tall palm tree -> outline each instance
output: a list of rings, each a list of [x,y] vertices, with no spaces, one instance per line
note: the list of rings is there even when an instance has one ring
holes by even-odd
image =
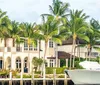
[[[90,29],[92,30],[86,31],[86,35],[89,39],[89,41],[87,41],[82,45],[78,45],[80,46],[88,48],[87,49],[87,51],[89,58],[90,61],[92,49],[94,49],[100,51],[100,47],[97,46],[100,44],[100,26],[99,22],[94,19],[91,19],[90,22],[89,30]]]
[[[10,38],[12,39],[11,54],[11,71],[12,69],[12,47],[15,47],[16,40],[20,38],[19,36],[21,33],[21,29],[19,27],[19,23],[15,21],[13,21],[11,22],[12,30],[7,29],[7,33],[4,34],[5,38],[5,39]]]
[[[28,62],[29,60],[29,56],[30,58],[29,53],[29,49],[30,45],[34,46],[34,48],[37,44],[37,37],[36,37],[38,33],[38,31],[35,23],[31,24],[27,23],[21,23],[20,26],[22,28],[23,32],[20,37],[22,39],[27,40],[28,48]],[[29,64],[29,66],[30,66],[30,65]]]
[[[42,16],[54,16],[55,20],[60,20],[60,21],[64,19],[65,18],[67,18],[68,14],[67,13],[69,10],[69,3],[64,3],[59,0],[53,0],[52,5],[49,5],[50,14],[42,14]],[[56,61],[56,68],[58,66],[57,63],[57,43],[55,43],[56,48],[55,46],[56,50],[55,51]],[[58,35],[60,31],[60,25],[58,28]],[[61,22],[58,24],[61,25],[63,23]],[[61,30],[62,30],[62,29],[61,28]],[[63,29],[63,31],[64,31],[64,30]],[[62,32],[61,31],[61,33],[62,33]]]
[[[69,8],[67,7],[69,7],[69,3],[64,3],[59,0],[53,0],[53,1],[52,5],[49,5],[50,14],[41,14],[44,16],[55,16],[56,20],[57,19],[60,17],[66,17],[67,15],[67,13],[65,12],[67,12]]]
[[[4,39],[5,41],[4,37],[5,38],[4,34],[7,33],[8,28],[10,31],[12,29],[11,25],[11,21],[10,20],[6,14],[6,12],[3,12],[1,9],[0,11],[0,36],[1,40]],[[3,57],[4,55],[4,48],[3,50]],[[4,61],[3,63],[3,68],[4,66]]]
[[[71,53],[72,53],[70,56],[70,69],[71,67],[71,63],[72,59],[71,61],[72,57],[72,54],[73,56],[73,66],[74,68],[74,64],[75,54],[74,56],[73,54],[74,52],[74,51],[76,44],[76,40],[77,38],[87,40],[85,41],[89,41],[88,37],[85,35],[85,33],[87,29],[86,30],[87,26],[87,23],[84,21],[90,16],[87,16],[84,12],[83,14],[83,10],[77,11],[79,10],[73,11],[75,10],[71,10],[69,16],[70,19],[69,20],[66,24],[66,21],[64,24],[67,29],[67,33],[65,34],[67,34],[67,38],[72,38],[73,42],[72,40],[72,49]]]
[[[53,16],[49,16],[49,18],[48,16],[46,21],[44,17],[42,17],[43,19],[43,24],[39,26],[41,27],[39,29],[41,34],[39,35],[41,35],[40,38],[45,41],[45,47],[43,61],[43,70],[44,68],[43,75],[44,79],[45,77],[45,63],[46,53],[49,39],[50,40],[51,39],[53,41],[61,44],[62,43],[61,40],[61,36],[58,35],[58,31],[59,21],[55,20]],[[44,85],[45,85],[45,84],[43,81]],[[63,38],[62,37],[62,39],[63,39]]]

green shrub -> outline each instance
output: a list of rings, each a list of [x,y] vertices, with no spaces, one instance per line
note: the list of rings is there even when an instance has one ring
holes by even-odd
[[[0,74],[1,76],[5,76],[9,75],[9,71],[4,69],[2,69],[1,71],[0,69]]]
[[[66,76],[63,75],[59,75],[58,78],[64,78]]]
[[[25,74],[24,73],[23,78],[31,78],[31,75]]]
[[[20,75],[17,75],[14,77],[19,78],[20,78]]]
[[[34,75],[34,78],[40,78],[40,75]]]
[[[36,71],[35,74],[41,74],[41,71]]]
[[[64,69],[65,71],[66,67],[59,67],[61,68],[56,68],[56,74],[64,74]]]
[[[83,69],[83,67],[79,65],[80,61],[75,61],[75,68],[78,69]]]
[[[64,70],[66,69],[65,65],[64,67],[57,68],[53,67],[55,68],[50,67],[47,67],[46,70],[46,74],[53,74],[54,70],[55,69],[56,69],[56,74],[64,74]]]
[[[46,70],[46,74],[53,74],[53,68],[51,67],[47,67]]]

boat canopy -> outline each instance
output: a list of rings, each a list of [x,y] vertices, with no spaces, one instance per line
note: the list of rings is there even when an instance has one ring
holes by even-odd
[[[100,70],[100,64],[98,62],[86,61],[82,61],[84,62],[80,62],[79,65],[88,70]]]

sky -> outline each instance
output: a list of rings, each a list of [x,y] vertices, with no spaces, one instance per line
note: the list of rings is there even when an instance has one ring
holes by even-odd
[[[7,14],[11,20],[15,20],[19,22],[31,22],[31,23],[35,22],[39,23],[41,22],[41,18],[40,15],[44,13],[49,13],[49,5],[53,4],[52,3],[52,0],[0,0],[0,9],[3,11],[7,11]],[[100,21],[100,0],[62,0],[60,1],[66,2],[70,4],[70,9],[79,9],[79,10],[83,9],[86,14],[90,16],[90,19],[93,18]]]

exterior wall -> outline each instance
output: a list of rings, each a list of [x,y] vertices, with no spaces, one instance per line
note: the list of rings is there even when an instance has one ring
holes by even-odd
[[[0,57],[2,57],[4,62],[3,65],[4,63],[3,68],[8,69],[8,64],[7,66],[8,62],[7,59],[10,58],[11,60],[11,67],[14,71],[16,68],[16,59],[19,57],[21,60],[21,65],[22,63],[21,67],[22,65],[23,67],[20,68],[23,69],[24,69],[24,64],[24,59],[27,57],[29,61],[28,62],[28,68],[30,69],[28,69],[30,73],[32,71],[31,67],[32,69],[32,61],[33,57],[39,57],[39,45],[37,47],[37,51],[33,50],[32,51],[24,50],[24,44],[22,44],[24,43],[20,44],[20,49],[22,50],[18,51],[16,50],[16,46],[17,46],[16,44],[14,48],[13,45],[12,46],[13,42],[13,41],[10,37],[9,39],[6,39],[6,46],[5,48],[5,43],[3,39],[2,42],[0,40],[0,50],[1,48],[0,53]],[[50,49],[52,48],[49,48],[49,45],[47,49],[46,57],[48,57],[54,56],[54,48]],[[41,41],[41,48],[40,49],[43,51],[40,51],[40,58],[43,58],[45,49],[45,45],[44,41]],[[49,67],[49,62],[48,61],[50,61],[46,58],[47,59],[48,65]],[[8,51],[10,47],[10,51],[8,53]],[[33,48],[34,50],[34,47]]]
[[[86,47],[79,47],[81,48],[76,48],[75,55],[76,56],[80,57],[78,56],[81,55],[79,56],[85,58],[86,57],[87,49]],[[75,54],[71,52],[72,50],[72,45],[62,45],[64,46],[60,46],[56,47],[59,48],[57,50],[59,51],[63,51],[71,54]],[[98,53],[100,52],[94,49],[92,49],[92,52],[96,52]],[[78,51],[80,50],[80,55]],[[99,57],[99,54],[98,55]]]
[[[30,73],[32,71],[31,66],[32,68],[32,61],[33,57],[39,57],[39,52],[40,52],[40,57],[41,58],[43,58],[45,49],[45,42],[43,41],[41,41],[41,51],[40,51],[39,50],[39,44],[37,47],[37,51],[33,50],[31,51],[27,51],[29,50],[25,51],[24,48],[24,44],[22,44],[24,43],[20,44],[20,49],[22,50],[18,51],[16,50],[16,46],[17,46],[16,44],[14,48],[12,44],[13,44],[13,43],[11,38],[7,39],[6,40],[6,46],[5,48],[5,43],[3,39],[2,42],[0,38],[0,58],[2,57],[3,62],[4,60],[3,64],[3,68],[8,69],[8,66],[9,62],[10,62],[9,58],[10,60],[11,58],[11,67],[14,71],[16,68],[16,59],[19,57],[21,60],[21,68],[23,71],[24,67],[24,60],[27,56],[28,60],[28,69]],[[56,47],[55,43],[53,47],[54,48],[50,48],[49,46],[49,42],[48,45],[46,55],[46,60],[48,64],[47,65],[49,68],[50,64],[50,59],[47,59],[47,57],[55,57],[57,58],[58,56],[56,52],[57,51],[62,51],[72,54],[71,52],[72,48],[72,45],[68,45],[58,46]],[[86,57],[85,52],[86,54],[87,50],[84,46],[84,48],[80,48],[80,58],[81,57]],[[53,63],[54,68],[56,65],[55,66],[56,62],[59,67],[60,65],[60,61],[58,58],[57,60],[53,59],[54,62]],[[75,55],[78,56],[79,56],[78,52],[79,50],[79,49],[76,49],[76,51]],[[92,51],[93,52],[99,52],[94,49]],[[11,48],[9,52],[8,53],[9,47]],[[34,49],[34,47],[32,48]],[[8,63],[8,60],[9,60],[9,61]],[[68,61],[67,59],[66,61]],[[67,67],[67,64],[66,65]]]

